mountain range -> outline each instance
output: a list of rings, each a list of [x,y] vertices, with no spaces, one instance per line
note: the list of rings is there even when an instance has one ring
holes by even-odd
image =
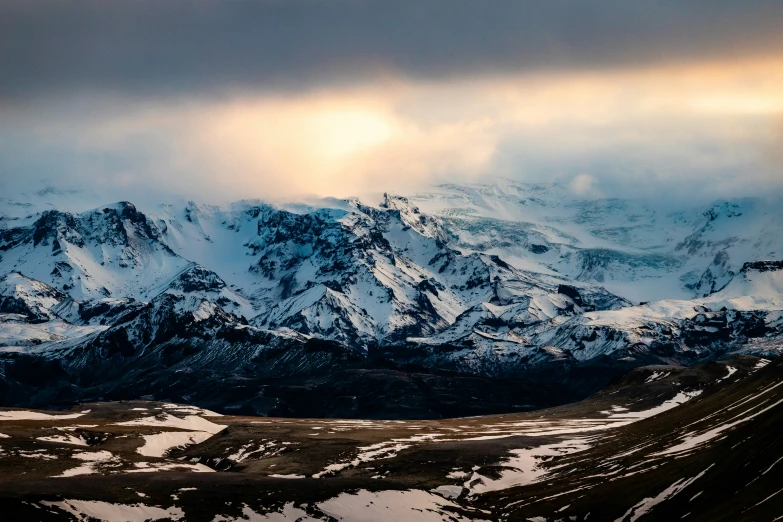
[[[180,200],[136,205],[127,201],[81,208],[80,195],[51,189],[0,202],[0,393],[3,405],[44,407],[100,398],[131,399],[149,396],[259,414],[370,416],[448,416],[461,401],[478,414],[537,407],[585,397],[630,368],[650,364],[689,365],[737,353],[774,357],[782,347],[783,313],[783,208],[774,200],[747,198],[693,206],[636,199],[584,199],[560,185],[529,185],[503,181],[489,185],[443,185],[409,197],[386,195],[375,205],[355,199],[325,199],[287,205],[245,200],[221,207]],[[490,380],[502,389],[518,389],[504,399],[488,400]],[[386,393],[391,400],[366,402],[368,396]]]

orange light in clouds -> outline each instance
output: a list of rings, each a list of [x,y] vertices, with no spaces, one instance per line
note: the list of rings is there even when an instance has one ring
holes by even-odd
[[[723,114],[754,115],[767,115],[777,113],[783,113],[783,93],[777,96],[760,97],[735,93],[714,93],[693,100],[692,106],[694,110],[707,113]],[[781,89],[783,91],[783,83]]]
[[[767,142],[759,118],[777,119],[783,111],[783,61],[765,61],[698,64],[634,70],[618,70],[469,78],[462,80],[416,82],[404,80],[288,96],[263,93],[227,101],[178,107],[159,107],[142,114],[129,114],[92,127],[87,144],[106,143],[118,147],[151,128],[162,129],[178,139],[169,159],[187,173],[196,172],[210,180],[223,179],[226,186],[245,195],[288,198],[302,193],[337,196],[359,195],[376,190],[409,192],[419,185],[445,180],[471,180],[486,174],[525,178],[513,163],[502,172],[494,161],[500,143],[513,149],[515,143],[541,165],[565,155],[579,160],[589,154],[610,154],[631,146],[659,157],[675,158],[669,164],[696,163],[700,157],[687,150],[690,142],[710,143],[725,151],[735,144]],[[667,171],[660,176],[680,174]]]
[[[311,127],[313,133],[318,136],[315,146],[322,151],[323,155],[335,161],[339,161],[387,141],[392,135],[393,123],[388,115],[376,110],[370,110],[359,107],[344,106],[327,108],[317,111],[301,123],[307,127]]]
[[[282,97],[238,100],[230,104],[211,107],[207,110],[199,127],[199,147],[221,170],[234,172],[246,184],[253,186],[254,180],[261,180],[278,192],[286,185],[291,193],[301,192],[326,194],[334,190],[335,180],[344,181],[352,163],[359,157],[393,139],[396,129],[395,116],[382,101],[359,96],[340,97],[332,94],[298,97]]]

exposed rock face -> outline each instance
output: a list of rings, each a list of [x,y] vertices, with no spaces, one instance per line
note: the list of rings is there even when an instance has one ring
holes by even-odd
[[[783,261],[757,261],[755,262],[746,262],[741,269],[741,273],[745,274],[751,271],[766,272],[770,272],[779,271],[783,270]]]

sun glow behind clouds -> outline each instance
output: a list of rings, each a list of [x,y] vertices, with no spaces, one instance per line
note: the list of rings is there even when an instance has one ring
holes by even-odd
[[[252,193],[264,196],[292,197],[302,194],[345,196],[385,190],[402,190],[440,174],[471,171],[488,164],[494,148],[483,135],[487,124],[458,119],[424,125],[415,118],[400,113],[393,105],[400,99],[386,91],[368,88],[360,92],[324,92],[291,97],[241,98],[228,103],[205,106],[191,123],[194,132],[187,133],[183,141],[190,157],[214,171],[220,171]]]
[[[213,113],[215,137],[246,144],[247,149],[272,152],[276,149],[303,157],[309,156],[330,171],[351,157],[390,139],[394,124],[393,117],[382,104],[359,100],[319,99],[295,99],[244,100],[220,107]]]
[[[574,180],[573,188],[584,193],[610,196],[629,187],[641,190],[697,184],[714,196],[780,185],[782,177],[775,149],[783,108],[783,60],[696,64],[639,69],[483,77],[423,82],[398,78],[344,88],[335,88],[284,95],[253,91],[231,98],[191,100],[172,104],[147,102],[144,109],[114,100],[90,112],[61,110],[53,115],[43,106],[30,109],[41,113],[0,121],[0,134],[26,132],[30,142],[77,151],[63,177],[98,177],[108,184],[154,186],[203,198],[289,198],[304,194],[347,196],[390,191],[409,192],[424,184],[443,181],[470,181],[496,175],[529,181]],[[108,170],[95,162],[105,154],[115,166]]]
[[[319,191],[327,188],[325,184],[347,168],[354,158],[392,139],[395,129],[394,117],[383,104],[370,100],[355,100],[318,96],[309,98],[240,99],[229,104],[210,107],[202,114],[196,141],[200,150],[208,150],[212,161],[237,173],[244,172],[251,177],[256,177],[260,183],[272,181],[273,185],[284,184],[285,177],[295,190]]]
[[[764,174],[763,158],[754,144],[763,142],[773,130],[762,122],[771,121],[783,108],[783,66],[778,62],[759,61],[571,74],[505,76],[445,82],[399,82],[384,86],[372,85],[345,91],[335,90],[290,97],[249,98],[212,107],[202,129],[208,129],[199,146],[220,164],[228,158],[234,172],[248,172],[247,187],[287,192],[343,196],[384,189],[404,191],[421,183],[454,179],[464,181],[494,174],[537,181],[560,177],[592,180],[590,193],[601,194],[607,173],[590,171],[597,160],[618,165],[616,175],[632,178],[643,170],[661,179],[714,176],[736,178],[738,171],[758,162],[755,174],[743,171],[741,175],[774,178],[774,172]],[[516,156],[510,165],[500,161],[509,154]]]

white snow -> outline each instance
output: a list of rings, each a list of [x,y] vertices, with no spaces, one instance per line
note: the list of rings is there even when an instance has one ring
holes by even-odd
[[[47,454],[45,449],[41,449],[39,450],[28,451],[22,450],[18,450],[16,455],[26,458],[31,458],[47,460],[56,460],[59,458],[55,455]]]
[[[77,467],[65,471],[60,475],[56,477],[67,477],[86,474],[96,473],[101,466],[115,464],[119,462],[119,458],[107,451],[100,451],[96,452],[84,452],[74,453],[71,457],[85,462]]]
[[[79,437],[74,436],[69,434],[64,434],[62,435],[56,435],[41,437],[37,437],[37,439],[42,441],[60,443],[83,446],[88,446],[87,441]]]
[[[38,412],[23,410],[7,410],[3,411],[0,411],[0,420],[64,420],[78,418],[89,412],[85,412],[70,414],[49,414]]]
[[[41,323],[30,323],[18,316],[12,316],[8,314],[0,314],[0,346],[4,346],[2,351],[9,352],[23,352],[40,343],[53,342],[80,338],[93,333],[105,330],[107,326],[95,325],[89,326],[74,325],[57,318]]]
[[[189,415],[183,418],[177,417],[166,413],[156,416],[144,417],[128,421],[116,423],[116,425],[129,426],[141,426],[166,427],[184,429],[195,431],[203,431],[214,435],[227,427],[226,425],[221,425],[213,423],[201,417],[194,415]]]
[[[310,517],[305,511],[300,508],[294,506],[293,503],[288,503],[278,510],[261,514],[254,511],[246,505],[243,506],[241,518],[230,518],[224,515],[217,515],[211,522],[319,522],[323,519]]]
[[[223,415],[210,410],[208,410],[191,405],[183,405],[168,403],[163,405],[163,408],[173,413],[188,413],[194,415],[209,417],[222,417]],[[133,410],[145,409],[143,408],[134,408]]]
[[[682,452],[688,452],[713,439],[719,436],[724,432],[738,425],[748,421],[774,408],[783,403],[783,398],[769,406],[752,414],[743,416],[734,421],[723,424],[699,434],[691,433],[681,437],[682,442],[655,454],[652,456],[659,456],[684,453]]]
[[[732,375],[737,372],[737,369],[731,366],[729,366],[727,365],[728,374],[725,376],[719,379],[720,380],[725,380],[731,378]]]
[[[691,391],[681,391],[673,398],[666,401],[658,406],[647,410],[636,412],[628,412],[616,413],[614,412],[610,413],[609,418],[638,419],[648,418],[660,414],[686,402],[702,393],[702,390],[695,390]]]
[[[754,370],[758,370],[763,368],[768,365],[771,361],[767,359],[761,358],[756,364],[754,367]]]
[[[134,462],[135,469],[123,470],[126,473],[141,473],[162,471],[169,470],[176,470],[180,471],[187,470],[195,472],[215,472],[215,470],[204,465],[196,463],[196,464],[181,462],[172,462],[168,463],[164,462]]]
[[[455,485],[441,485],[431,490],[431,492],[435,493],[448,499],[454,499],[459,497],[462,493],[464,489],[463,486]]]
[[[703,471],[694,477],[687,479],[680,479],[654,497],[644,499],[629,509],[622,517],[618,518],[615,522],[634,522],[644,515],[648,513],[657,505],[674,497],[704,475],[708,470],[714,466],[713,464]]]
[[[182,520],[185,514],[180,507],[161,508],[142,504],[116,504],[99,501],[71,500],[64,500],[59,502],[47,501],[40,501],[42,505],[58,508],[71,514],[79,521],[97,520],[107,522],[142,522],[158,520]]]
[[[444,435],[440,433],[435,433],[431,434],[423,434],[401,439],[398,438],[368,446],[356,448],[360,451],[354,459],[328,465],[322,471],[317,473],[311,477],[318,478],[334,474],[344,469],[351,467],[355,467],[363,463],[369,462],[380,459],[386,459],[396,457],[398,452],[408,448],[413,444],[418,443],[432,441]]]
[[[610,410],[604,410],[599,412],[599,413],[607,415],[611,415],[615,413],[619,413],[628,411],[628,408],[626,407],[621,406],[617,405],[612,405]]]
[[[400,521],[413,522],[459,522],[471,520],[477,521],[482,519],[473,516],[467,518],[451,511],[445,511],[444,507],[458,508],[459,506],[439,495],[419,490],[400,491],[392,490],[374,492],[360,490],[354,493],[342,493],[334,498],[317,504],[317,508],[324,513],[344,522],[396,522]]]
[[[291,444],[284,442],[282,444],[277,441],[264,439],[260,442],[250,442],[242,446],[235,452],[226,457],[235,462],[242,462],[251,458],[260,458],[272,456],[278,454],[282,451],[284,446]]]
[[[649,383],[664,378],[669,375],[670,372],[662,372],[654,371],[645,381],[645,383]]]
[[[213,436],[213,434],[206,432],[164,432],[157,434],[142,436],[145,442],[143,446],[138,448],[137,452],[144,456],[155,457],[164,457],[172,449],[201,443]]]
[[[471,494],[479,494],[534,483],[538,481],[547,474],[547,470],[541,466],[542,461],[549,457],[565,455],[586,450],[591,446],[588,439],[571,439],[556,443],[529,448],[514,450],[510,452],[513,456],[500,464],[502,468],[500,478],[490,478],[481,474],[479,470],[474,472],[470,478],[464,483],[464,487],[469,489]]]

